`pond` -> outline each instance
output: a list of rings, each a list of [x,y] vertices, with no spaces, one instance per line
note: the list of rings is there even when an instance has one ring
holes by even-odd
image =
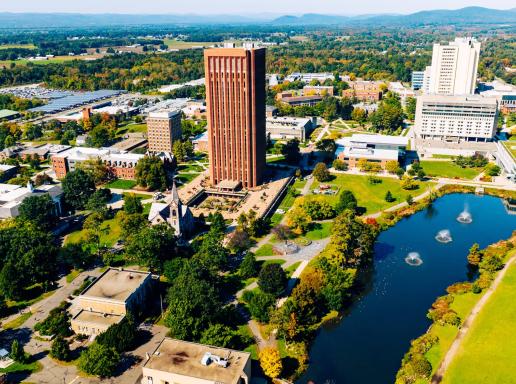
[[[408,351],[411,340],[423,334],[430,324],[426,314],[433,301],[439,296],[445,294],[445,288],[455,282],[467,280],[467,253],[473,243],[478,242],[482,248],[499,240],[508,238],[516,227],[516,215],[508,215],[501,199],[489,196],[477,196],[469,194],[454,194],[441,197],[429,208],[401,221],[395,226],[380,234],[375,247],[375,260],[370,283],[361,298],[354,303],[340,322],[323,327],[318,334],[310,350],[310,367],[297,383],[304,384],[311,379],[317,384],[362,384],[393,383],[403,355]],[[466,209],[471,215],[472,222],[468,224],[457,222],[458,215]],[[440,242],[435,239],[441,230],[449,230],[450,242]]]

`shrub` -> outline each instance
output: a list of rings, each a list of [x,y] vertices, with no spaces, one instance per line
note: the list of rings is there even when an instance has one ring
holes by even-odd
[[[338,159],[335,159],[332,165],[336,170],[343,171],[347,171],[348,169],[348,164],[342,160]]]
[[[103,377],[109,377],[113,375],[120,359],[120,356],[116,349],[105,345],[94,342],[91,346],[81,354],[78,365],[79,369],[88,374]]]
[[[446,289],[449,294],[463,294],[471,291],[472,289],[473,284],[468,282],[459,282],[451,285]]]
[[[313,171],[313,176],[317,181],[322,182],[328,181],[331,180],[331,175],[328,170],[325,164],[321,162],[317,164],[316,165]]]
[[[61,336],[57,336],[54,340],[51,346],[50,355],[54,358],[61,361],[69,361],[71,356],[71,353],[68,342]]]

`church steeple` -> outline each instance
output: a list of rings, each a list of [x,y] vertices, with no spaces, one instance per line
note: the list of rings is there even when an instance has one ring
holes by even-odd
[[[179,206],[181,204],[181,200],[179,198],[175,181],[173,181],[172,192],[172,200]]]

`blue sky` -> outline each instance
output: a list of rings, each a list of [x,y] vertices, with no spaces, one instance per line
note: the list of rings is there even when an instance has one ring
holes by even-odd
[[[148,1],[134,0],[1,0],[0,12],[47,12],[116,13],[157,14],[171,13],[222,14],[247,14],[262,13],[285,14],[299,14],[308,12],[353,15],[368,13],[409,13],[426,9],[451,9],[474,5],[502,9],[516,7],[515,0],[429,0],[370,0],[366,1],[346,0],[191,0],[152,0]]]

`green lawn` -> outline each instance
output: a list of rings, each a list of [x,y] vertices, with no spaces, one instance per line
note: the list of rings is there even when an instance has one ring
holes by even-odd
[[[305,237],[310,240],[318,240],[326,238],[330,236],[330,234],[332,226],[332,222],[325,222],[323,223],[314,223],[313,229],[309,231],[305,234]]]
[[[147,127],[146,123],[143,123],[139,124],[135,123],[133,124],[128,124],[124,126],[122,126],[117,130],[116,135],[119,136],[123,135],[127,133],[143,132],[147,132]]]
[[[301,261],[297,261],[299,262],[296,262],[287,268],[286,267],[285,271],[288,277],[291,277],[292,275],[299,266],[301,263]]]
[[[33,44],[1,44],[0,46],[0,50],[9,49],[13,49],[17,48],[22,49],[34,49],[37,47]]]
[[[121,230],[120,223],[116,217],[109,220],[104,221],[101,226],[101,229],[106,230],[101,233],[100,238],[100,244],[108,247],[112,247],[120,238],[121,234]],[[66,238],[65,243],[77,243],[81,241],[86,239],[86,230],[82,230],[76,231],[69,234]]]
[[[262,267],[266,265],[272,264],[276,264],[283,265],[287,261],[283,259],[271,259],[273,260],[268,260],[264,262],[263,261]]]
[[[283,162],[285,160],[285,156],[281,155],[280,156],[270,157],[266,159],[266,162],[269,163]]]
[[[273,245],[271,243],[267,243],[258,248],[255,254],[257,257],[264,256],[271,256],[274,254],[272,249]]]
[[[300,191],[304,188],[307,182],[307,180],[303,179],[300,180],[298,179],[296,179],[292,186]]]
[[[284,216],[284,215],[278,213],[274,213],[271,218],[271,227],[273,227],[279,224],[282,220]]]
[[[5,369],[0,369],[0,373],[33,373],[38,372],[43,368],[42,364],[37,361],[33,361],[35,362],[26,363],[24,364],[16,362],[7,368]]]
[[[13,329],[18,328],[24,324],[32,315],[32,313],[31,312],[27,312],[17,317],[13,320],[2,324],[2,327],[4,330],[9,329]]]
[[[435,177],[458,178],[471,180],[480,174],[482,170],[481,168],[462,168],[450,161],[421,161],[421,165],[428,176]]]
[[[131,180],[118,179],[111,182],[106,185],[107,188],[122,189],[131,189],[137,185],[136,181],[132,180]]]
[[[382,182],[378,184],[371,184],[368,179],[368,176],[340,174],[335,176],[335,180],[323,184],[327,184],[339,189],[339,193],[344,190],[351,190],[357,199],[359,206],[365,208],[368,214],[383,210],[387,208],[405,201],[407,196],[410,194],[414,197],[426,191],[426,189],[434,184],[430,182],[417,182],[420,186],[419,189],[408,191],[401,188],[399,180],[394,178],[381,177]],[[390,204],[384,200],[387,191],[391,191],[391,193],[396,200]],[[326,196],[329,202],[335,204],[338,200],[338,195]],[[318,188],[321,183],[315,181],[312,185],[312,189]]]
[[[78,277],[81,272],[81,271],[76,269],[72,269],[70,273],[66,276],[66,279],[67,283],[70,283]]]
[[[512,155],[515,160],[516,158],[516,136],[512,136],[510,140],[502,142],[503,144],[506,148]]]
[[[481,311],[464,338],[456,356],[450,365],[444,377],[443,384],[467,384],[480,383],[485,384],[512,383],[516,382],[516,336],[516,308],[514,304],[516,299],[516,265],[512,265],[507,272],[502,282]]]

